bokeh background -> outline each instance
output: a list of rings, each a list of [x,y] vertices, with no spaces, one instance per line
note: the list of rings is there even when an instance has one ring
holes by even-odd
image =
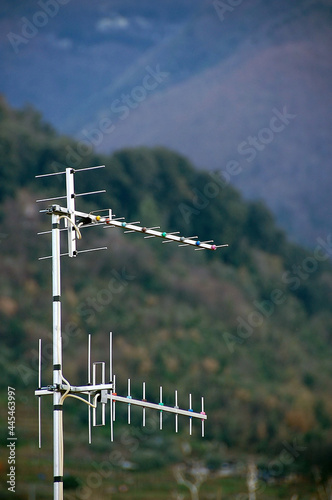
[[[158,399],[159,383],[172,404],[174,388],[178,389],[184,406],[190,391],[197,405],[203,393],[209,418],[205,440],[199,439],[199,427],[189,440],[186,421],[176,437],[170,420],[161,434],[151,414],[151,432],[142,431],[139,410],[131,427],[125,426],[125,409],[119,408],[118,439],[111,446],[107,429],[97,429],[92,447],[87,445],[86,408],[71,400],[65,412],[65,490],[68,498],[195,499],[183,480],[199,484],[199,499],[258,498],[331,499],[332,430],[331,369],[332,314],[331,155],[332,68],[331,63],[332,0],[223,0],[107,1],[66,0],[2,1],[0,7],[0,132],[1,274],[0,291],[2,396],[2,437],[7,437],[7,386],[16,387],[17,451],[17,498],[52,498],[51,404],[44,400],[43,449],[38,450],[36,403],[33,392],[37,384],[37,341],[41,336],[45,345],[43,383],[51,383],[51,291],[49,262],[37,260],[50,252],[50,239],[35,234],[50,227],[46,216],[39,213],[35,199],[63,194],[61,175],[44,181],[33,179],[38,174],[105,164],[105,169],[77,175],[77,192],[106,188],[107,194],[79,201],[85,210],[112,207],[116,215],[168,230],[230,244],[212,255],[113,231],[85,231],[81,248],[109,245],[109,251],[63,260],[65,375],[74,384],[85,383],[87,333],[93,334],[94,361],[105,360],[109,330],[113,330],[118,393],[125,393],[128,376],[139,398],[143,379],[147,382],[150,399]],[[1,448],[1,499],[14,496],[7,488],[8,449]]]

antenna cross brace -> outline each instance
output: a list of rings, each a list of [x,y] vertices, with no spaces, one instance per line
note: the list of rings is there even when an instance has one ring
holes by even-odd
[[[42,351],[41,340],[39,340],[39,379],[40,387],[35,391],[35,395],[39,397],[40,403],[40,396],[53,395],[57,392],[60,396],[60,404],[56,404],[56,410],[61,412],[64,401],[67,397],[73,397],[82,401],[88,404],[89,434],[89,442],[91,445],[91,410],[93,410],[93,426],[105,425],[105,412],[107,401],[110,405],[111,442],[113,440],[113,423],[115,420],[115,403],[118,402],[128,404],[128,422],[130,425],[131,417],[131,406],[140,406],[143,410],[143,428],[145,425],[147,408],[160,411],[160,429],[162,429],[162,413],[166,412],[175,414],[175,429],[178,433],[178,415],[189,417],[189,428],[190,436],[192,433],[192,417],[201,420],[201,424],[202,438],[204,435],[204,421],[208,418],[204,411],[204,397],[201,398],[201,412],[195,412],[192,408],[192,397],[190,393],[189,398],[189,406],[188,410],[180,409],[178,405],[178,394],[175,390],[175,403],[174,407],[164,405],[162,395],[162,387],[160,387],[160,399],[159,403],[153,403],[146,400],[146,395],[145,382],[143,382],[142,399],[136,399],[132,398],[130,388],[130,379],[128,379],[128,387],[127,396],[121,396],[116,393],[115,375],[112,375],[112,332],[110,332],[110,377],[113,382],[105,383],[105,362],[93,362],[93,375],[91,384],[91,335],[88,336],[88,385],[74,386],[70,385],[68,381],[62,377],[66,383],[53,384],[45,387],[41,387],[41,367]],[[101,404],[101,423],[97,423],[96,409],[99,404]],[[101,383],[96,383],[98,366],[101,368]],[[41,447],[41,415],[39,415],[39,443]],[[77,395],[87,395],[88,399],[83,398]]]

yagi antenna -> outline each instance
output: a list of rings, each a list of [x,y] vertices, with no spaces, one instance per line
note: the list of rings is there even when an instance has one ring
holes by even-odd
[[[189,418],[189,435],[193,433],[193,419],[198,419],[201,423],[201,433],[204,437],[204,424],[207,417],[204,410],[204,400],[202,396],[200,411],[194,411],[191,393],[188,397],[188,409],[180,409],[178,402],[178,394],[176,389],[174,395],[174,406],[166,406],[163,401],[163,388],[159,387],[159,402],[149,402],[146,398],[146,386],[144,381],[142,387],[142,399],[137,399],[132,396],[130,379],[128,379],[127,396],[121,396],[116,393],[116,377],[113,373],[113,359],[112,332],[109,339],[109,378],[107,378],[106,362],[91,362],[91,335],[88,335],[87,360],[87,385],[72,386],[63,374],[61,320],[61,274],[60,269],[61,257],[67,255],[72,258],[82,253],[106,249],[106,247],[77,250],[77,240],[82,238],[81,230],[93,226],[103,226],[107,228],[123,228],[125,233],[139,232],[146,238],[161,238],[164,242],[176,242],[181,246],[193,246],[197,250],[215,250],[229,245],[215,245],[213,241],[200,241],[197,236],[185,237],[176,232],[159,231],[159,227],[151,227],[139,226],[140,222],[126,222],[123,217],[116,217],[109,208],[106,215],[101,215],[105,210],[87,213],[76,210],[76,198],[104,192],[104,190],[75,194],[74,177],[77,173],[106,167],[102,165],[77,170],[67,167],[65,171],[35,176],[39,178],[64,175],[66,182],[66,195],[37,200],[38,203],[63,200],[67,202],[65,207],[54,204],[40,211],[52,216],[52,229],[38,234],[52,234],[52,255],[40,258],[40,260],[52,258],[53,329],[53,384],[42,387],[42,343],[39,339],[38,389],[34,393],[38,397],[39,447],[41,447],[41,396],[53,395],[53,440],[54,500],[63,500],[63,411],[65,399],[69,397],[78,399],[88,405],[88,443],[92,443],[92,427],[102,426],[106,425],[106,408],[109,404],[110,422],[110,440],[114,440],[114,423],[116,419],[116,403],[126,404],[128,424],[131,424],[131,411],[133,406],[140,407],[142,411],[142,426],[146,425],[146,410],[154,410],[159,412],[159,428],[163,429],[163,415],[168,412],[174,415],[176,433],[179,427],[178,416],[182,415]],[[67,231],[67,252],[60,254],[60,238],[63,231]]]

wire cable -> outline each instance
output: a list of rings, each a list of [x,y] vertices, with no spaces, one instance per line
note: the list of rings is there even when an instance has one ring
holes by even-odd
[[[72,225],[77,233],[78,239],[82,239],[82,235],[79,228],[78,227],[71,219],[69,216],[65,215],[61,215],[59,218],[59,221],[63,218],[68,220]]]

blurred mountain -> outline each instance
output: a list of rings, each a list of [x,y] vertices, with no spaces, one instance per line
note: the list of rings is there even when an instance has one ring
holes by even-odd
[[[40,16],[41,4],[29,0],[24,2],[2,2],[0,24],[3,35],[0,42],[2,89],[11,104],[19,107],[25,102],[32,102],[59,131],[72,134],[82,141],[94,142],[99,151],[110,152],[122,147],[141,145],[164,145],[182,153],[200,167],[226,172],[229,161],[240,162],[239,175],[231,175],[230,180],[249,199],[264,199],[293,240],[301,242],[313,248],[318,237],[325,237],[330,230],[331,146],[330,140],[332,97],[331,42],[332,0],[297,0],[290,3],[285,0],[254,0],[235,2],[202,0],[155,3],[150,1],[72,2],[59,6],[56,14]],[[104,133],[103,124],[105,119],[112,122],[112,130]],[[285,123],[275,120],[276,113],[282,116]],[[25,34],[24,42],[12,36]]]
[[[106,187],[107,193],[85,202],[78,198],[77,207],[88,211],[109,207],[118,215],[150,225],[160,224],[167,231],[179,230],[186,235],[198,234],[203,239],[214,238],[217,243],[228,243],[229,247],[213,252],[196,252],[192,249],[160,244],[160,240],[143,240],[140,235],[125,235],[119,230],[85,230],[79,249],[109,245],[109,251],[83,255],[76,259],[62,258],[63,333],[65,350],[65,375],[75,385],[86,381],[86,333],[93,334],[94,359],[105,359],[110,328],[114,333],[116,354],[114,363],[119,393],[125,391],[127,376],[131,377],[133,394],[140,394],[142,380],[147,380],[150,398],[158,398],[159,381],[163,383],[166,394],[171,395],[176,385],[182,402],[190,390],[196,404],[201,394],[205,395],[209,418],[206,441],[222,443],[232,450],[273,456],[284,441],[302,443],[306,451],[295,465],[309,475],[311,465],[331,468],[332,423],[331,410],[332,271],[329,259],[332,245],[331,238],[322,239],[312,254],[289,242],[263,203],[245,201],[236,189],[204,171],[196,169],[183,156],[162,148],[136,148],[119,151],[111,156],[103,156],[92,151],[79,167],[106,164],[102,173],[77,174],[77,193]],[[36,347],[38,338],[44,338],[44,381],[52,370],[49,335],[52,322],[50,262],[36,259],[50,253],[50,235],[36,236],[37,231],[50,230],[50,219],[37,211],[48,205],[34,203],[37,198],[62,195],[64,191],[63,175],[37,181],[33,175],[63,170],[68,149],[77,150],[78,143],[57,133],[31,108],[14,111],[3,100],[0,104],[0,200],[1,204],[0,317],[2,387],[15,386],[20,397],[30,391],[26,403],[29,409],[36,380]],[[206,205],[196,194],[206,185],[214,195]],[[77,407],[75,428],[85,424],[86,408]],[[83,460],[82,445],[71,443],[70,454],[80,453]],[[164,463],[171,463],[174,458],[170,450],[162,455]],[[19,422],[19,431],[24,435],[24,424]],[[197,203],[192,204],[193,193]],[[84,460],[91,460],[89,453]]]

